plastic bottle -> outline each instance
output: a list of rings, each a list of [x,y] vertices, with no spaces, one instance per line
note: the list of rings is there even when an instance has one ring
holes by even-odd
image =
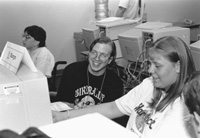
[[[109,0],[94,0],[95,4],[95,18],[96,20],[100,20],[106,18],[110,17],[109,16],[109,12],[108,3]]]

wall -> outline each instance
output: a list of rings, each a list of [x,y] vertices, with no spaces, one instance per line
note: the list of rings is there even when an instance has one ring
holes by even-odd
[[[73,38],[74,32],[80,32],[83,27],[87,26],[91,26],[95,19],[95,11],[94,0],[0,0],[0,52],[2,52],[3,48],[8,40],[9,41],[17,44],[22,45],[21,36],[25,27],[36,24],[42,27],[46,30],[47,34],[47,47],[51,50],[55,57],[56,61],[61,60],[65,60],[69,63],[76,61],[75,43]],[[110,9],[117,7],[118,0],[110,0],[109,5]]]
[[[47,34],[47,47],[51,50],[55,57],[56,61],[61,60],[65,60],[69,63],[76,61],[76,55],[73,36],[75,32],[80,32],[83,27],[89,26],[93,26],[95,14],[94,9],[94,0],[0,0],[0,53],[8,40],[9,41],[21,45],[21,36],[25,27],[35,24],[41,26],[46,30]],[[200,13],[200,0],[146,0],[146,4],[147,18],[150,21],[163,21],[172,22],[181,21],[186,18],[190,18],[196,22],[200,22],[200,18],[198,13]],[[118,4],[119,0],[109,0],[109,9],[115,12]]]
[[[190,19],[196,22],[200,23],[200,14],[199,16],[200,10],[200,0],[146,0],[146,4],[147,18],[149,21],[160,21],[173,22],[182,21],[185,19]]]

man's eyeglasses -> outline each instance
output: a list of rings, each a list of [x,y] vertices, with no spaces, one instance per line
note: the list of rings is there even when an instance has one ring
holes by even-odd
[[[107,60],[110,56],[111,55],[103,53],[99,53],[96,51],[91,51],[90,50],[89,55],[91,58],[96,58],[97,56],[100,60],[104,61]]]
[[[26,40],[29,39],[34,38],[29,35],[22,34],[22,38],[25,38]]]

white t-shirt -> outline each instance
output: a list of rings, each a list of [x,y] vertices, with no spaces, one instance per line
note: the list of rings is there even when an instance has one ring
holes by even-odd
[[[127,124],[127,129],[128,129],[134,132],[139,136],[137,137],[148,138],[180,138],[178,137],[185,138],[189,138],[189,135],[184,124],[184,120],[190,116],[186,116],[190,113],[184,113],[186,109],[184,102],[181,98],[178,98],[174,103],[169,105],[163,112],[159,112],[155,113],[156,112],[148,107],[148,102],[150,102],[153,95],[153,91],[154,87],[153,86],[152,77],[150,77],[145,79],[142,83],[134,88],[129,92],[125,95],[119,99],[115,101],[119,110],[125,114],[130,116],[129,120]]]
[[[41,71],[45,76],[50,77],[51,77],[51,73],[53,69],[55,62],[53,54],[45,47],[41,47],[39,48],[38,48],[32,51],[29,51],[31,57],[37,69]]]
[[[125,10],[123,17],[126,19],[133,19],[137,17],[138,15],[139,5],[138,7],[139,1],[140,0],[120,0],[119,5],[117,6],[121,7],[126,8],[126,12]]]

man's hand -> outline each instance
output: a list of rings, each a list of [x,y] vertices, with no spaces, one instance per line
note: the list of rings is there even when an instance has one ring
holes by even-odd
[[[52,109],[52,113],[53,121],[54,123],[68,119],[69,119],[68,112],[68,111],[63,112],[53,111]]]

